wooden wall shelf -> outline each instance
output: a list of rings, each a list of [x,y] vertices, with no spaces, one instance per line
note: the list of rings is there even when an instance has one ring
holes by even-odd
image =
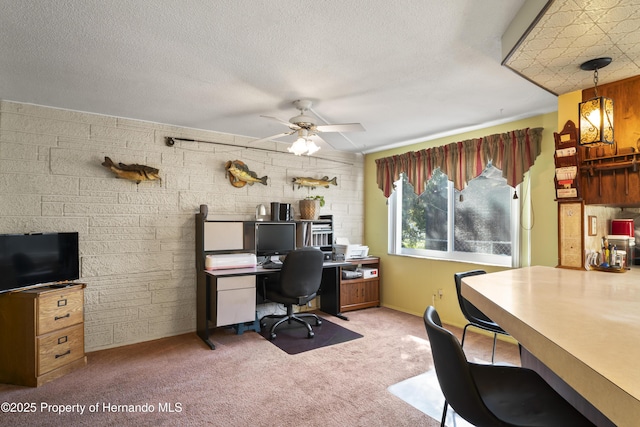
[[[587,203],[612,204],[628,203],[633,201],[629,199],[630,193],[638,193],[637,183],[640,158],[640,153],[634,151],[627,154],[621,154],[583,160],[580,168],[581,174],[585,181],[585,188],[589,188],[588,194],[591,195],[586,197]],[[634,197],[634,202],[638,197]]]
[[[554,179],[556,192],[556,201],[570,201],[581,200],[580,179],[580,154],[577,143],[577,130],[575,124],[569,119],[560,133],[554,132],[555,148],[554,156],[555,170],[555,175]]]

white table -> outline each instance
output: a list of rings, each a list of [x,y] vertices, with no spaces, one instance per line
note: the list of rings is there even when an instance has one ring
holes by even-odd
[[[535,266],[463,278],[462,294],[509,333],[537,358],[618,426],[639,426],[640,419],[640,269],[622,273],[614,273]]]

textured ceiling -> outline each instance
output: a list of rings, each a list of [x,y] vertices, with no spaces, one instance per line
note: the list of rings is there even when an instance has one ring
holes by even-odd
[[[322,134],[330,148],[356,152],[368,152],[494,123],[504,122],[555,110],[558,103],[554,94],[589,86],[592,76],[575,70],[583,58],[611,55],[615,62],[600,73],[601,82],[611,81],[619,67],[625,76],[639,74],[635,63],[618,58],[638,58],[635,42],[632,46],[616,45],[617,52],[611,53],[611,36],[580,36],[589,28],[577,23],[565,34],[557,22],[573,23],[575,15],[591,18],[604,35],[629,27],[625,39],[638,27],[619,19],[609,27],[592,0],[583,11],[572,1],[555,0],[550,8],[556,15],[544,16],[508,59],[507,67],[502,66],[501,37],[525,0],[452,0],[448,1],[388,0],[273,0],[166,0],[144,1],[116,0],[52,0],[30,1],[0,0],[0,99],[64,108],[261,138],[288,130],[283,124],[259,116],[273,116],[287,120],[298,113],[291,102],[300,98],[312,100],[318,124],[362,122],[366,132]],[[610,2],[634,23],[638,23],[636,2]],[[564,43],[569,45],[549,52],[549,43]],[[636,5],[623,12],[622,3]]]
[[[580,70],[579,66],[587,60],[603,57],[612,57],[612,63],[598,72],[599,84],[616,81],[640,74],[640,0],[594,0],[590,1],[568,0],[554,0],[544,14],[506,61],[505,65],[544,88],[557,95],[587,88],[593,87],[593,72]]]

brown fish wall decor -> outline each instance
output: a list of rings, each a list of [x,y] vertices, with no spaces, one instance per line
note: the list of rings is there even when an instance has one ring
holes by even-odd
[[[238,160],[233,161],[227,161],[225,164],[225,169],[231,184],[235,187],[239,188],[243,187],[247,184],[252,185],[257,182],[267,186],[268,175],[258,178],[256,173],[250,170],[246,164]]]
[[[297,177],[292,180],[295,190],[295,185],[298,185],[298,189],[304,186],[309,187],[312,189],[319,187],[329,188],[330,185],[337,185],[337,176],[330,180],[328,176],[325,176],[319,179],[307,177]]]
[[[121,163],[116,165],[109,157],[105,157],[105,161],[101,164],[109,169],[119,178],[135,181],[138,184],[143,181],[153,181],[157,180],[161,181],[159,174],[159,169],[148,166],[136,164],[131,164],[129,165]]]

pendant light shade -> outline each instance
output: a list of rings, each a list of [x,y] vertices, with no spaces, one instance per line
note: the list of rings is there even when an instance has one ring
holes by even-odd
[[[611,58],[599,58],[583,63],[580,67],[582,70],[594,70],[594,85],[595,97],[583,102],[579,103],[579,144],[588,146],[593,145],[614,144],[613,109],[613,100],[609,98],[597,95],[598,69],[606,66],[611,62]]]
[[[580,145],[610,144],[614,144],[613,119],[613,100],[605,97],[596,97],[579,104],[579,118],[580,140]]]

